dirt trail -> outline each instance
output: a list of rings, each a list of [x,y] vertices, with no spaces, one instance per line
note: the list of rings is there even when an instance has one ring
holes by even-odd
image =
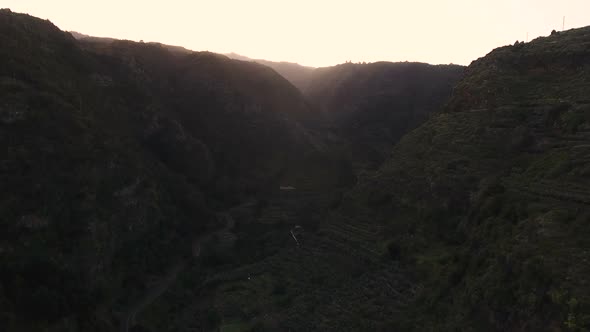
[[[148,290],[146,294],[131,307],[126,316],[125,322],[122,327],[122,331],[127,332],[129,331],[129,328],[135,324],[136,315],[142,311],[166,291],[169,287],[176,279],[179,273],[183,270],[185,266],[185,262],[179,262],[173,266],[163,279],[154,287]]]
[[[130,307],[125,317],[124,323],[121,326],[121,332],[129,332],[129,330],[135,323],[136,316],[163,294],[164,294],[176,279],[179,273],[183,271],[187,264],[187,261],[180,261],[171,268],[157,285],[150,289],[135,303]],[[201,253],[201,245],[203,241],[211,236],[225,232],[229,232],[235,225],[235,221],[228,211],[216,214],[218,218],[225,221],[225,225],[222,229],[212,233],[198,237],[194,240],[192,245],[194,258],[198,258]]]

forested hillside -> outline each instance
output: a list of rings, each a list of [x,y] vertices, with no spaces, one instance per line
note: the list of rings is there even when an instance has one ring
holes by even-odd
[[[286,63],[294,77],[275,67],[167,45],[90,37],[63,32],[48,21],[0,9],[0,237],[0,331],[46,331],[590,331],[590,189],[590,28],[571,30],[497,49],[466,67],[403,63],[346,64],[313,70]]]
[[[589,261],[588,156],[589,101],[585,96],[589,77],[590,29],[585,28],[558,33],[532,41],[499,48],[473,63],[455,89],[448,105],[399,141],[377,172],[364,174],[354,188],[345,193],[322,220],[317,230],[306,233],[301,247],[284,248],[273,255],[227,273],[211,294],[222,318],[246,330],[397,331],[584,331],[590,328],[588,273]]]
[[[291,174],[289,164],[317,151],[302,123],[311,111],[299,92],[273,70],[259,64],[236,61],[211,53],[178,53],[159,45],[117,41],[110,42],[87,40],[79,42],[47,21],[2,10],[0,16],[0,143],[3,147],[0,178],[0,210],[2,233],[0,241],[0,302],[2,306],[2,331],[31,331],[51,327],[61,331],[67,326],[76,330],[113,330],[111,318],[144,290],[150,278],[157,277],[173,263],[189,256],[195,239],[208,230],[223,227],[214,214],[249,197],[256,197],[278,186],[283,176]]]
[[[387,242],[391,258],[415,272],[419,291],[404,315],[395,323],[401,330],[524,331],[583,331],[590,328],[588,274],[589,225],[588,192],[588,148],[590,68],[590,28],[559,32],[533,41],[499,48],[470,65],[444,112],[436,115],[401,140],[386,163],[371,177],[362,182],[343,203],[342,211],[356,205],[352,212],[342,212],[349,217],[361,213],[368,213],[383,224],[383,240]]]

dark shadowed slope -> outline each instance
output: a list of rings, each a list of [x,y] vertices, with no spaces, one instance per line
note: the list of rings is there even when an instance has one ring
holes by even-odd
[[[255,62],[269,67],[273,69],[301,91],[305,91],[309,83],[315,68],[306,66],[303,66],[296,63],[270,61],[262,59],[254,59],[234,53],[223,54],[231,59],[249,62]],[[99,43],[101,42],[108,43],[118,40],[117,39],[106,37],[96,37],[87,35],[74,31],[70,31],[71,35],[78,40]],[[146,44],[160,45],[175,53],[187,54],[194,52],[192,51],[180,46],[175,46],[152,42]]]
[[[312,77],[315,68],[301,65],[297,63],[285,62],[283,61],[279,62],[260,59],[253,59],[234,53],[227,54],[227,56],[233,59],[245,61],[253,61],[264,65],[274,69],[278,73],[284,77],[302,92],[306,90]]]
[[[348,64],[319,70],[306,95],[335,121],[332,132],[317,133],[308,128],[318,118],[295,87],[271,68],[214,54],[179,51],[157,44],[85,39],[78,41],[46,21],[2,10],[0,18],[0,178],[0,331],[117,331],[127,321],[151,330],[352,331],[583,331],[590,329],[590,100],[590,28],[577,29],[495,50],[469,67],[447,101],[452,86],[465,70],[460,67],[404,63]],[[355,188],[341,195],[342,187],[352,184],[353,173],[340,150],[351,151],[352,160],[381,167],[361,174]],[[181,272],[173,268],[186,261]]]
[[[338,207],[325,218],[317,231],[306,232],[302,247],[292,245],[269,257],[223,275],[214,297],[222,319],[238,319],[245,326],[260,330],[355,331],[582,331],[590,329],[590,285],[588,281],[590,254],[590,103],[587,97],[590,91],[590,27],[560,33],[528,43],[500,48],[472,64],[454,92],[446,112],[435,114],[423,124],[402,138],[378,171],[361,177],[358,185],[343,196]]]
[[[6,331],[57,330],[113,330],[126,307],[143,294],[150,281],[162,277],[178,256],[190,255],[193,236],[219,226],[214,217],[214,211],[277,186],[282,175],[288,172],[292,160],[301,160],[304,154],[315,151],[301,122],[311,113],[299,91],[273,70],[259,64],[236,61],[215,54],[174,52],[160,45],[115,41],[76,40],[47,21],[2,10],[0,17],[0,144],[4,149],[0,161],[0,224],[0,285],[1,329]]]
[[[439,110],[447,101],[451,94],[452,88],[463,74],[464,66],[444,65],[435,66],[421,63],[400,63],[378,62],[367,64],[359,64],[347,63],[332,67],[320,68],[314,71],[310,82],[304,93],[309,101],[331,120],[339,135],[350,142],[350,148],[357,163],[367,164],[371,167],[376,167],[386,158],[391,147],[405,134],[425,121],[431,113]]]
[[[590,28],[584,28],[561,33],[525,44],[500,48],[472,64],[454,92],[446,112],[435,114],[422,125],[403,137],[377,172],[361,177],[359,183],[322,222],[318,230],[306,233],[301,248],[294,243],[273,255],[222,275],[213,294],[220,318],[256,330],[352,331],[583,331],[590,328],[590,287],[587,279],[590,272],[590,172],[590,104],[587,98],[590,89]],[[289,236],[286,232],[278,235],[287,243]],[[261,227],[253,222],[248,227]]]

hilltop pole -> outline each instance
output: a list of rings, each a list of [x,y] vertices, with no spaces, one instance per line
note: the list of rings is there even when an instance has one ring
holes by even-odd
[[[562,31],[564,31],[565,27],[565,16],[563,16],[562,27]]]

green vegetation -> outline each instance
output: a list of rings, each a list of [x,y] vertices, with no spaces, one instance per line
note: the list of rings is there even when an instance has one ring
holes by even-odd
[[[343,203],[383,221],[390,242],[397,245],[395,252],[403,253],[402,262],[419,277],[413,281],[420,290],[397,322],[402,330],[502,330],[562,330],[581,331],[590,329],[588,318],[590,288],[586,281],[588,253],[588,177],[584,176],[588,160],[586,121],[588,81],[588,63],[576,60],[589,57],[590,30],[586,28],[538,39],[528,44],[499,48],[469,67],[466,76],[457,86],[445,113],[435,115],[423,125],[403,138],[393,150],[391,157],[373,176],[357,186]],[[374,197],[384,197],[375,203]]]
[[[589,331],[590,289],[587,282],[589,253],[588,164],[587,100],[584,96],[590,86],[585,81],[589,63],[572,60],[588,58],[589,29],[581,29],[497,50],[473,64],[455,90],[446,112],[434,115],[425,123],[402,138],[377,172],[363,174],[354,189],[342,195],[336,209],[324,218],[317,232],[307,234],[303,248],[282,249],[263,260],[257,260],[238,270],[227,271],[225,281],[234,286],[215,296],[221,303],[245,287],[253,287],[256,291],[247,296],[237,296],[239,307],[266,314],[265,319],[255,315],[249,320],[263,327],[258,330],[308,330],[493,331],[528,330]],[[268,301],[267,289],[250,284],[242,275],[248,273],[266,278],[268,274],[283,285],[274,296],[290,298],[285,308]],[[542,81],[534,60],[539,52],[546,61]]]
[[[8,331],[117,331],[187,331],[590,331],[590,189],[590,81],[590,28],[578,29],[498,49],[468,67],[443,109],[454,83],[464,71],[461,67],[404,63],[348,64],[314,71],[305,92],[313,107],[291,83],[266,66],[214,54],[192,52],[159,44],[74,37],[45,21],[0,10],[0,145],[4,148],[0,166],[0,329]],[[314,110],[315,106],[331,116],[330,123]]]
[[[114,41],[76,40],[47,21],[3,10],[0,14],[0,142],[4,149],[0,164],[0,227],[0,302],[2,306],[2,329],[7,331],[56,330],[114,330],[124,318],[125,311],[150,288],[151,280],[159,280],[172,265],[191,256],[191,247],[200,235],[222,226],[214,214],[248,197],[256,197],[277,186],[283,173],[289,173],[289,160],[301,160],[314,149],[308,140],[308,134],[299,123],[311,113],[300,93],[274,71],[262,65],[235,61],[211,53],[186,53],[171,51],[162,45]]]

